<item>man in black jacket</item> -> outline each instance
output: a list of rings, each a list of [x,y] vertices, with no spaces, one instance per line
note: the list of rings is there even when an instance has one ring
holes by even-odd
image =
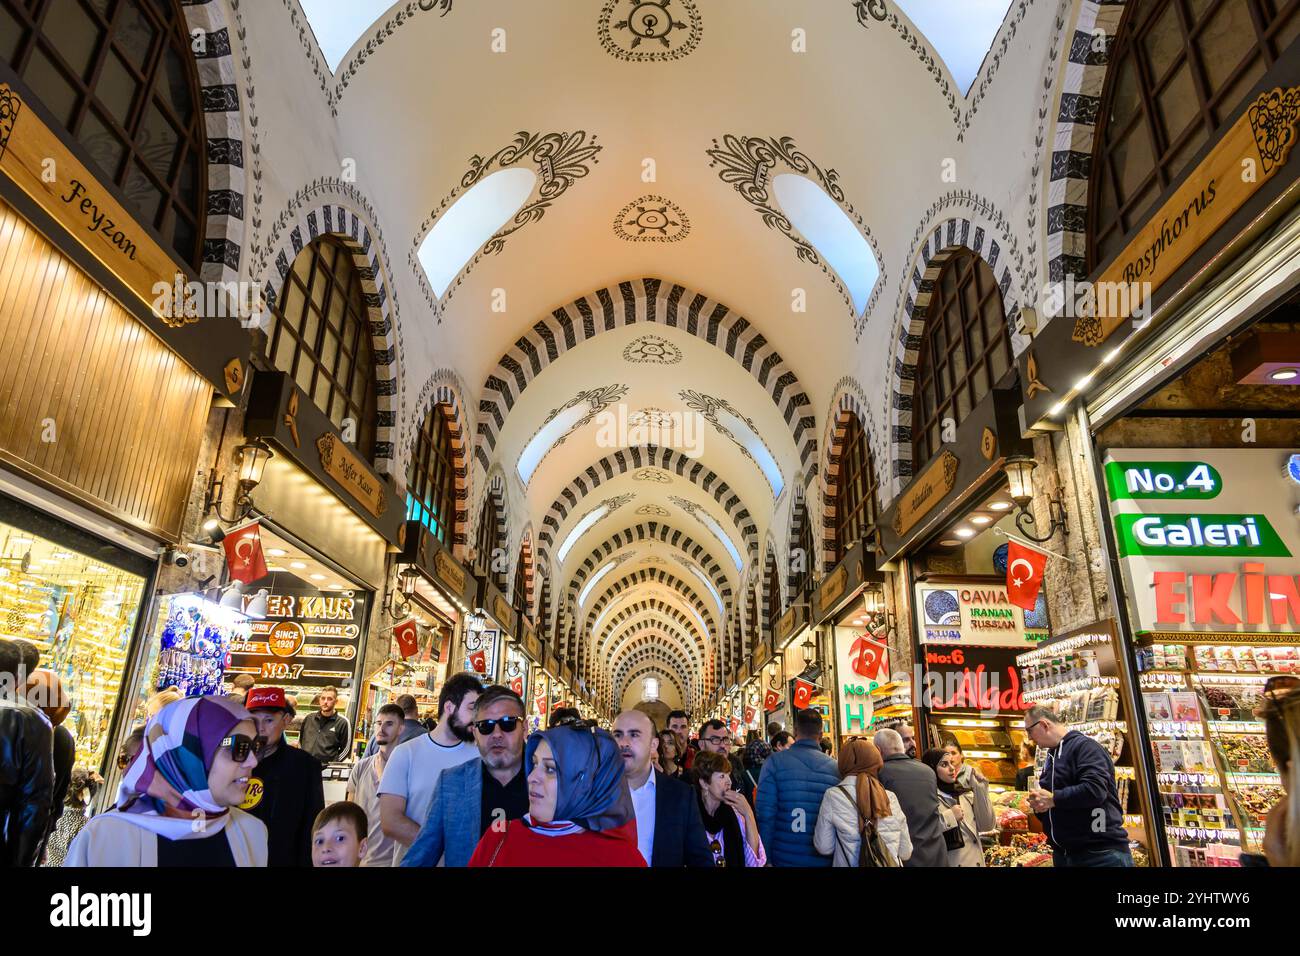
[[[323,763],[347,760],[352,748],[352,731],[348,719],[335,710],[339,694],[334,686],[326,686],[318,695],[318,713],[308,715],[302,723],[299,739],[299,747]]]
[[[618,715],[613,726],[613,735],[620,749],[636,816],[639,848],[649,867],[710,867],[715,865],[707,844],[697,800],[692,787],[661,773],[653,767],[652,757],[658,742],[653,721],[642,711],[628,710]]]
[[[301,749],[289,746],[283,734],[294,718],[294,711],[283,689],[275,687],[256,687],[248,692],[245,704],[257,726],[258,735],[266,739],[257,767],[249,781],[247,796],[241,807],[264,822],[268,830],[268,866],[311,866],[312,823],[324,806],[321,762]]]
[[[27,681],[22,654],[13,641],[0,640],[0,867],[36,865],[46,834],[51,806],[53,781],[52,728],[48,720],[23,700],[20,690]]]
[[[911,857],[903,864],[907,867],[947,867],[948,856],[939,804],[937,776],[929,766],[906,755],[904,740],[896,730],[882,729],[875,734],[873,742],[885,760],[877,776],[885,789],[895,794],[906,818],[913,849]]]
[[[1050,707],[1035,704],[1024,717],[1025,730],[1036,746],[1048,748],[1048,756],[1039,780],[1039,787],[1029,791],[1029,804],[1042,822],[1053,852],[1055,867],[1133,867],[1133,863],[1116,784],[1114,765],[1108,752],[1097,741],[1069,728]]]

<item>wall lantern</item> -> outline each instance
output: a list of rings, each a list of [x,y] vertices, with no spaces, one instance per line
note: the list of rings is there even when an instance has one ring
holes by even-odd
[[[1006,459],[1003,466],[1008,480],[1010,496],[1017,505],[1016,525],[1021,534],[1035,542],[1044,542],[1052,538],[1057,530],[1068,533],[1067,516],[1060,493],[1048,498],[1050,525],[1046,535],[1039,536],[1036,532],[1036,521],[1028,506],[1034,498],[1032,474],[1037,464],[1036,459],[1026,456],[1011,456]]]
[[[238,446],[235,452],[235,462],[238,467],[238,483],[233,516],[222,514],[222,503],[224,495],[224,479],[218,479],[215,467],[210,476],[204,511],[206,518],[202,526],[215,543],[225,538],[221,523],[234,524],[244,520],[253,510],[252,492],[261,483],[266,463],[275,455],[260,438],[251,442]]]

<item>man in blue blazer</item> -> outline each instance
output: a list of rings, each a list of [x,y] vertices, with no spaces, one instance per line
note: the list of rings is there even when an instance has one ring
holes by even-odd
[[[658,742],[653,721],[642,711],[630,710],[620,714],[613,724],[613,735],[620,749],[636,815],[639,848],[648,866],[663,868],[688,866],[711,867],[714,861],[708,848],[697,800],[691,786],[663,774],[653,767],[652,758]]]
[[[509,819],[520,819],[528,810],[528,794],[523,765],[525,725],[523,701],[507,687],[496,685],[486,688],[476,701],[473,730],[480,757],[443,771],[439,776],[428,815],[416,839],[400,862],[403,867],[466,867],[480,839],[489,827],[504,827]]]

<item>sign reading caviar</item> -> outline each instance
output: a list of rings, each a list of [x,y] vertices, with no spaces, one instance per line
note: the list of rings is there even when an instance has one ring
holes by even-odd
[[[288,687],[317,687],[329,684],[339,685],[352,677],[357,663],[359,639],[366,622],[366,594],[360,591],[341,592],[301,589],[275,592],[267,597],[267,614],[264,620],[252,620],[249,640],[231,642],[228,675],[244,673],[252,675],[258,684]],[[255,596],[245,595],[246,605]]]
[[[1300,519],[1300,486],[1289,476],[1294,449],[1111,449],[1106,462],[1107,490],[1116,531],[1121,567],[1136,631],[1172,634],[1213,633],[1216,640],[1279,633],[1293,634],[1300,626]]]
[[[938,644],[1025,648],[1032,647],[1049,636],[1045,603],[1042,596],[1034,611],[1026,611],[1010,602],[1003,577],[930,580],[916,585],[916,603],[919,619],[919,631],[922,644]]]

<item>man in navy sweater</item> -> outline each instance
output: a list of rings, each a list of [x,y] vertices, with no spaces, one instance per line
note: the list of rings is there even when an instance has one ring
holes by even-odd
[[[1114,765],[1107,751],[1096,741],[1068,727],[1050,707],[1036,704],[1024,717],[1025,731],[1038,747],[1047,749],[1048,757],[1036,787],[1029,792],[1029,804],[1042,822],[1053,851],[1055,867],[1133,867],[1116,785]]]

